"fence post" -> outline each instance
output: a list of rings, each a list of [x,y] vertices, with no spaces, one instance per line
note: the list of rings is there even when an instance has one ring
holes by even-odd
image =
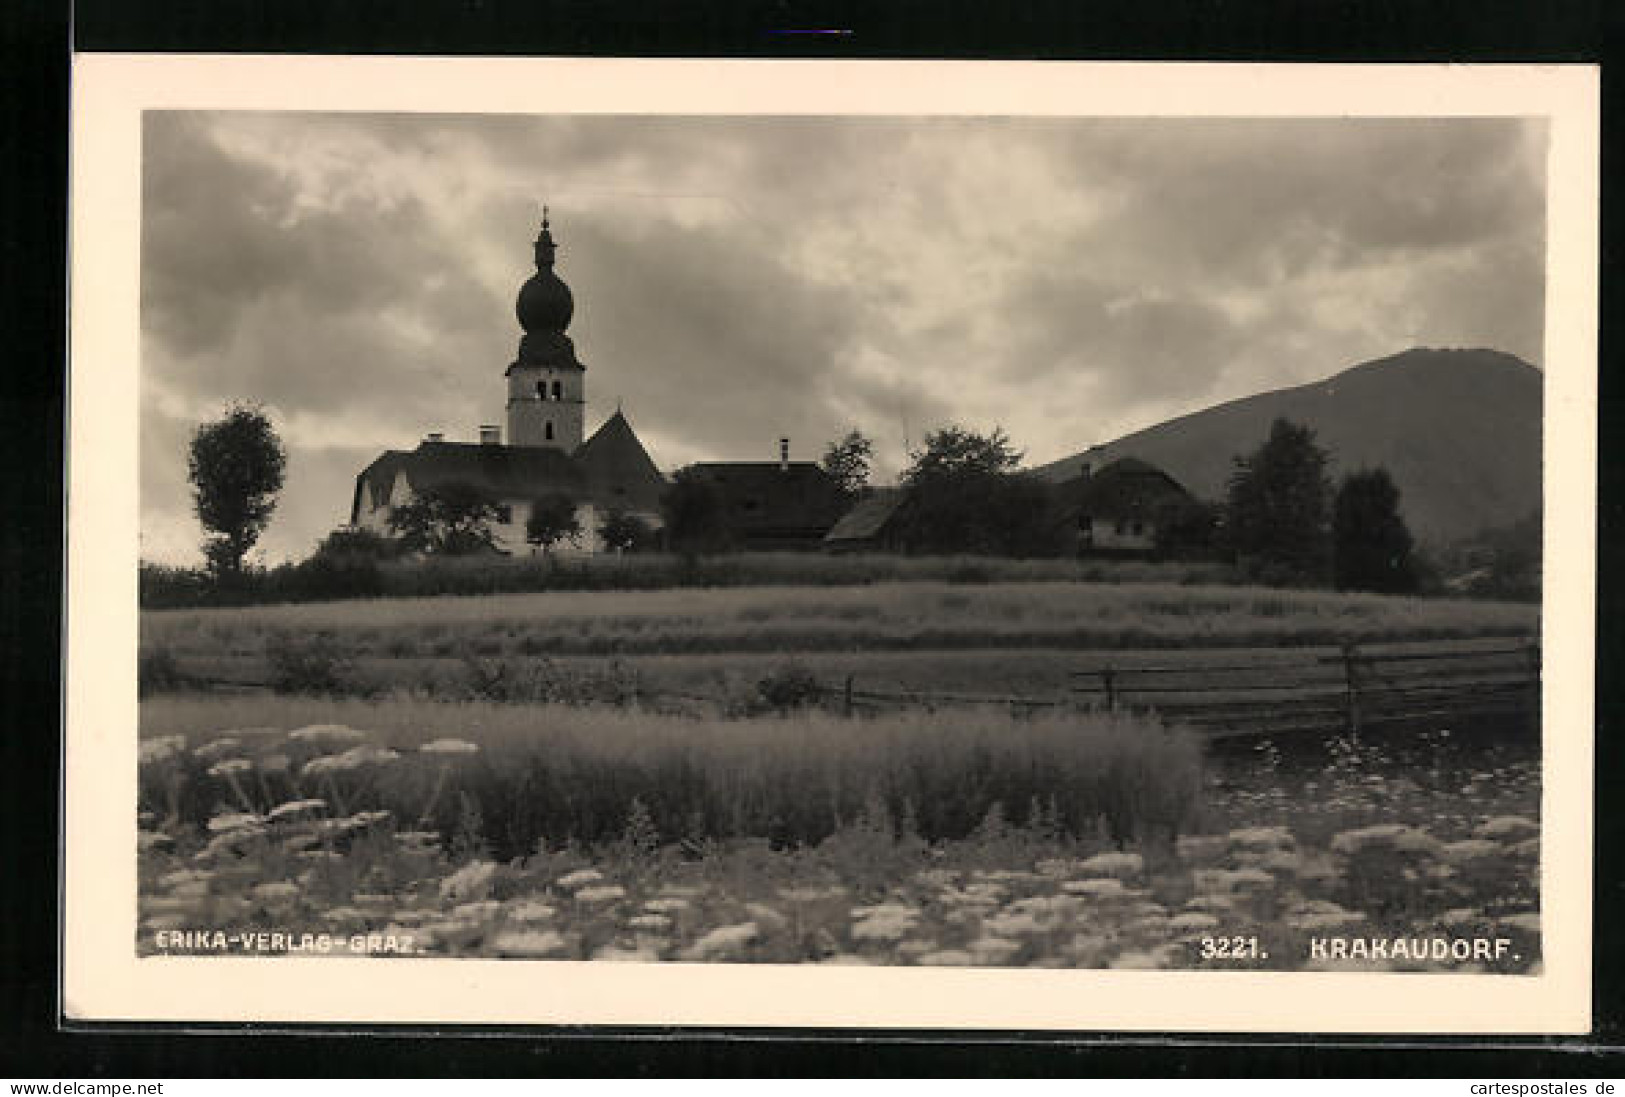
[[[847,674],[844,681],[843,698],[843,709],[845,717],[851,717],[853,710],[854,675]]]
[[[1357,740],[1360,733],[1360,713],[1357,668],[1358,652],[1354,643],[1346,643],[1341,646],[1342,661],[1344,666],[1346,683],[1346,714],[1348,730],[1351,736]]]
[[[1108,710],[1115,712],[1117,708],[1117,702],[1115,685],[1116,671],[1113,666],[1107,665],[1102,669],[1101,674]]]

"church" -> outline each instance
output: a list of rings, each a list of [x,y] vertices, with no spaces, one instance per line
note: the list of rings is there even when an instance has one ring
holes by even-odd
[[[532,551],[526,539],[526,522],[536,499],[561,495],[574,501],[581,535],[556,547],[561,552],[590,553],[603,551],[602,524],[612,512],[634,516],[654,530],[662,525],[660,498],[668,483],[619,408],[585,441],[586,369],[566,332],[574,312],[574,295],[554,270],[558,249],[544,208],[541,231],[534,245],[535,273],[519,290],[515,310],[523,333],[515,359],[506,369],[506,443],[499,425],[480,426],[478,443],[447,441],[441,433],[430,433],[414,450],[386,450],[357,476],[349,524],[388,535],[390,513],[425,491],[454,484],[472,487],[498,503],[499,520],[491,528],[500,551],[517,554]]]

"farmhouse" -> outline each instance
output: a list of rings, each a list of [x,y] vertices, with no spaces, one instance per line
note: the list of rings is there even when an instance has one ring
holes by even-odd
[[[447,442],[441,434],[431,434],[412,451],[386,450],[358,475],[351,507],[350,525],[388,533],[391,512],[425,492],[454,485],[471,488],[498,502],[500,519],[492,528],[499,549],[510,552],[527,550],[526,523],[536,500],[563,495],[574,503],[582,534],[559,549],[581,553],[601,551],[603,518],[615,512],[633,515],[657,530],[661,525],[660,498],[667,482],[619,408],[584,442],[585,370],[566,331],[575,310],[571,291],[554,270],[557,248],[545,210],[540,234],[534,245],[535,274],[520,288],[515,309],[523,334],[515,360],[506,369],[507,444],[498,425],[480,426],[478,443]]]
[[[894,519],[905,498],[903,489],[894,487],[870,488],[853,507],[839,519],[823,538],[824,547],[833,552],[894,551],[900,547]]]
[[[1063,512],[1070,528],[1076,532],[1078,552],[1143,554],[1157,549],[1159,529],[1198,506],[1191,494],[1168,474],[1147,461],[1125,456],[1095,471],[1084,465],[1081,475],[1058,486]]]
[[[819,547],[826,534],[848,508],[848,499],[824,469],[816,463],[789,461],[789,439],[781,439],[778,462],[704,462],[691,465],[692,475],[714,487],[722,499],[726,521],[739,547],[752,550],[805,550]]]

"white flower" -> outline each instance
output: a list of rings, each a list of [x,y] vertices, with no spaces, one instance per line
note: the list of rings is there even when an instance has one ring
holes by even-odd
[[[1539,833],[1539,825],[1530,819],[1520,816],[1501,816],[1488,819],[1473,831],[1474,838],[1500,840],[1528,837]]]
[[[395,750],[363,743],[340,754],[317,757],[304,765],[302,772],[307,775],[348,771],[371,765],[383,765],[396,761],[400,756]]]
[[[736,953],[744,948],[758,936],[758,927],[752,922],[717,927],[697,939],[685,953],[685,958],[705,960]]]
[[[480,748],[474,743],[464,740],[452,738],[440,738],[427,743],[418,748],[421,753],[445,755],[471,754],[478,752]]]
[[[629,927],[650,932],[664,932],[670,929],[672,925],[672,919],[668,916],[656,913],[638,915],[628,920]]]
[[[241,749],[242,744],[237,738],[227,736],[205,743],[193,749],[193,756],[201,760],[212,760],[235,752]]]
[[[490,944],[491,949],[502,956],[526,958],[545,957],[555,955],[564,949],[566,942],[562,935],[552,930],[519,930],[501,932],[493,938]]]
[[[588,868],[574,871],[562,877],[556,881],[556,885],[567,890],[574,890],[588,884],[596,883],[603,880],[602,874],[596,870]]]
[[[212,833],[220,833],[261,827],[264,822],[264,818],[256,814],[238,812],[218,815],[209,819],[207,825],[208,830]]]
[[[307,817],[323,810],[327,807],[326,801],[318,798],[307,798],[298,800],[288,801],[278,805],[269,812],[268,819],[273,822],[288,822],[303,817]]]
[[[1119,878],[1135,876],[1144,870],[1144,861],[1140,854],[1120,852],[1108,852],[1096,855],[1085,860],[1080,867],[1081,871],[1087,874]]]
[[[499,871],[499,866],[493,862],[472,861],[441,881],[438,889],[443,899],[465,899],[487,894]]]
[[[138,755],[140,764],[154,764],[166,761],[177,756],[185,750],[185,737],[178,735],[171,735],[143,741],[139,744]]]
[[[331,724],[316,724],[293,730],[288,733],[288,738],[301,742],[338,744],[359,742],[367,738],[367,733],[343,725]]]
[[[1167,929],[1176,933],[1198,932],[1204,930],[1210,930],[1219,926],[1219,920],[1208,914],[1197,911],[1191,911],[1174,916],[1166,922]]]
[[[1499,919],[1499,924],[1531,933],[1539,933],[1541,929],[1541,921],[1539,913],[1531,911],[1505,917]]]
[[[297,898],[300,893],[299,887],[291,882],[283,881],[264,883],[253,887],[250,892],[253,897],[266,902],[280,902],[287,901]]]
[[[583,888],[576,892],[574,897],[577,901],[585,903],[595,903],[608,902],[623,898],[626,894],[625,889],[618,885],[607,885],[603,886]]]
[[[1232,830],[1227,836],[1230,844],[1243,848],[1262,850],[1289,848],[1296,844],[1295,838],[1288,828],[1279,826],[1262,826]]]
[[[231,758],[214,763],[207,771],[210,776],[223,777],[250,771],[253,767],[250,761],[240,758]]]
[[[547,921],[555,915],[556,908],[542,901],[533,898],[513,901],[504,908],[504,915],[509,921],[525,923]]]
[[[677,897],[654,898],[645,902],[644,909],[651,912],[664,914],[679,912],[688,908],[690,904],[688,899]]]
[[[1104,878],[1066,881],[1062,886],[1062,890],[1070,894],[1085,895],[1098,899],[1125,898],[1130,894],[1119,879]]]

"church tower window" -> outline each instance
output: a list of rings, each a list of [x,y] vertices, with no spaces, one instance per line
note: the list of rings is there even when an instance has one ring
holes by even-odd
[[[547,441],[551,441],[554,440],[554,427],[552,421],[545,422],[545,431],[544,436]]]
[[[547,385],[546,381],[537,381],[536,388],[538,398],[543,400],[547,399]]]
[[[563,400],[562,387],[562,383],[558,380],[552,382],[551,391],[552,399],[557,400]]]

